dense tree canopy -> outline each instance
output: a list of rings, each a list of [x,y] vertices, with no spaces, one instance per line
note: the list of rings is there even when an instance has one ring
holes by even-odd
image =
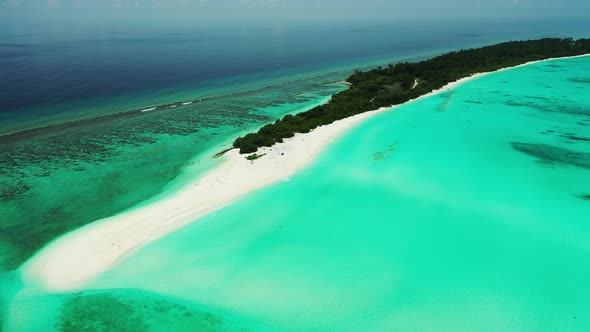
[[[352,85],[349,89],[333,96],[328,103],[295,115],[287,115],[271,124],[262,127],[258,132],[248,134],[235,140],[233,146],[240,149],[240,153],[255,153],[259,147],[265,146],[269,147],[297,133],[306,133],[319,126],[329,124],[340,119],[386,106],[396,105],[438,89],[449,83],[476,73],[488,72],[525,63],[531,61],[590,53],[590,39],[547,39],[508,42],[480,48],[452,52],[427,60],[413,63],[405,62],[364,72],[357,71],[346,80]],[[415,81],[420,83],[414,87]]]

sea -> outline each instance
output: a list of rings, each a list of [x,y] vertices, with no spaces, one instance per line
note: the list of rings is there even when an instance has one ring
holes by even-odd
[[[444,93],[413,102],[370,119],[337,141],[309,168],[143,248],[78,292],[54,295],[30,289],[20,281],[18,267],[51,240],[80,226],[159,199],[222,162],[214,154],[228,147],[236,137],[283,116],[321,104],[346,87],[342,82],[352,71],[400,61],[419,60],[452,50],[517,39],[590,36],[590,24],[583,21],[487,21],[356,22],[352,24],[139,28],[95,27],[83,30],[11,27],[0,34],[0,242],[2,325],[6,331],[470,331],[585,331],[589,329],[590,227],[590,57],[546,62],[484,76]]]

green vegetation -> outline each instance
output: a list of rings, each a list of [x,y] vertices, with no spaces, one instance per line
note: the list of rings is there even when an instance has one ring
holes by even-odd
[[[255,153],[259,147],[270,146],[282,142],[284,138],[292,137],[296,133],[306,133],[319,126],[329,124],[337,120],[382,107],[400,104],[440,88],[449,83],[476,73],[495,71],[502,68],[515,66],[531,61],[590,53],[590,39],[548,39],[509,42],[481,48],[453,52],[420,62],[412,63],[405,62],[378,68],[365,72],[357,71],[346,80],[352,85],[348,90],[337,94],[326,104],[295,115],[289,115],[263,127],[257,133],[250,133],[235,140],[233,146],[240,149],[240,154]],[[416,80],[419,84],[414,87]]]
[[[260,158],[264,156],[266,154],[263,154],[259,155],[255,153],[250,155],[249,155],[245,158],[248,160],[253,161]]]

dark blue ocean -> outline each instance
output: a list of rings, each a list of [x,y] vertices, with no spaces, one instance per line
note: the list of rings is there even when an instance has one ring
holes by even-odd
[[[349,69],[375,61],[393,60],[511,39],[579,35],[589,30],[587,21],[489,21],[441,21],[360,23],[336,25],[204,26],[128,26],[124,25],[72,27],[66,25],[2,26],[0,34],[0,133],[31,127],[28,120],[34,120],[35,125],[42,126],[42,119],[67,112],[88,115],[104,112],[118,112],[143,103],[149,106],[152,100],[172,102],[179,93],[197,94],[232,84],[253,83],[263,79],[284,77],[292,74],[343,68]]]

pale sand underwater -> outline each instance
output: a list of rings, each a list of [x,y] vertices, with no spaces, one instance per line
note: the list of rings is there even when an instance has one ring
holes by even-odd
[[[397,107],[398,106],[365,113],[341,120],[329,125],[320,127],[308,134],[299,134],[271,148],[263,148],[257,153],[264,156],[252,162],[247,160],[235,150],[230,151],[225,155],[223,164],[208,173],[200,179],[196,179],[180,190],[153,203],[91,224],[58,238],[43,249],[25,264],[21,269],[25,283],[34,284],[51,291],[63,291],[79,289],[105,271],[115,266],[141,247],[230,204],[246,194],[287,178],[312,163],[321,152],[336,139],[351,129],[372,116]],[[488,74],[482,73],[449,84],[443,88],[418,98],[422,99],[448,91],[470,81]],[[530,65],[536,61],[518,67]]]

